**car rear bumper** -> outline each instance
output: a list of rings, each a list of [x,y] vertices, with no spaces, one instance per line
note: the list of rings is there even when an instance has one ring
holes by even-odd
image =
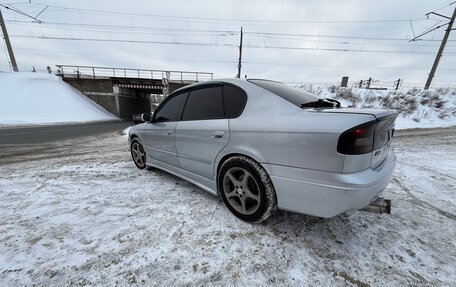
[[[392,151],[390,151],[382,164],[375,169],[367,169],[359,172],[351,173],[341,173],[327,172],[268,164],[262,164],[269,172],[276,191],[278,203],[278,207],[282,209],[315,216],[327,218],[332,217],[345,212],[358,210],[368,205],[386,188],[393,173],[396,162],[396,157]]]

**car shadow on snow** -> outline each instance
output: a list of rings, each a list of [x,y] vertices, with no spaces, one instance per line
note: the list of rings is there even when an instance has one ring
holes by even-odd
[[[332,242],[339,246],[350,242],[353,237],[359,237],[359,234],[365,234],[370,233],[377,223],[381,221],[378,215],[355,212],[343,214],[330,218],[321,218],[283,210],[278,210],[267,220],[259,224],[248,223],[241,220],[232,215],[222,202],[219,196],[215,196],[207,192],[187,181],[159,169],[153,169],[147,171],[156,175],[164,180],[175,184],[182,188],[192,192],[184,195],[186,197],[197,197],[197,202],[208,201],[206,205],[210,211],[207,214],[209,224],[213,226],[220,226],[220,221],[226,222],[224,229],[231,228],[228,226],[236,226],[249,232],[255,230],[274,238],[279,238],[291,236],[296,239],[301,238],[310,243],[320,241],[328,243]],[[240,230],[232,230],[238,232]]]

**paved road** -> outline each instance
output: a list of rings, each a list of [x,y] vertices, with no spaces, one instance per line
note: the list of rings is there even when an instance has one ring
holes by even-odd
[[[456,126],[451,126],[453,127],[441,128],[436,128],[416,129],[400,130],[396,130],[394,134],[395,137],[400,137],[419,136],[423,136],[442,135],[446,135],[450,134],[453,135],[456,133]]]
[[[12,128],[0,128],[0,149],[7,146],[15,145],[34,144],[51,142],[86,136],[91,136],[121,130],[133,124],[132,122],[124,121],[119,122],[104,122],[100,123],[78,124],[44,126]]]

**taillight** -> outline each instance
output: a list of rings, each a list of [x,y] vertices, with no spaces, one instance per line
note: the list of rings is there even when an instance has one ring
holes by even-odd
[[[368,153],[373,151],[374,141],[374,132],[376,127],[377,121],[372,121],[367,123],[353,128],[348,130],[341,134],[338,142],[337,151],[342,154],[353,155],[363,154]]]

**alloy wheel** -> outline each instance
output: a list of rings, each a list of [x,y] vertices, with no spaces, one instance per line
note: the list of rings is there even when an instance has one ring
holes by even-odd
[[[246,169],[239,167],[231,167],[225,174],[223,180],[223,191],[229,203],[235,210],[244,215],[249,215],[255,213],[260,206],[261,198],[260,190],[258,184],[255,179]]]
[[[133,159],[136,164],[139,168],[144,168],[145,166],[145,153],[143,148],[142,145],[137,142],[134,142],[131,147],[131,151]]]

